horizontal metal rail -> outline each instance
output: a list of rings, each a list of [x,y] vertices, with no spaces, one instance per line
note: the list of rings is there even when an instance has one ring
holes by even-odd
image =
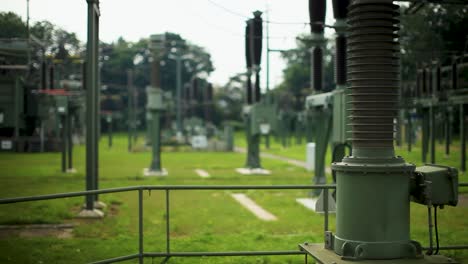
[[[82,196],[93,194],[103,194],[143,190],[217,190],[279,190],[283,189],[290,190],[325,189],[335,189],[337,185],[277,185],[273,186],[265,185],[167,185],[163,186],[151,185],[144,185],[140,186],[135,186],[105,189],[84,191],[54,194],[31,196],[0,199],[0,204],[18,203],[23,202],[46,200],[54,199],[67,198]]]
[[[304,255],[304,252],[298,250],[296,251],[246,251],[224,252],[185,252],[163,253],[144,253],[144,257],[218,257],[239,256],[253,256],[284,255],[282,256],[289,255]]]

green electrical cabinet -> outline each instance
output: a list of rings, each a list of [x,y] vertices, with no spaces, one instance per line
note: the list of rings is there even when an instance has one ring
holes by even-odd
[[[264,135],[270,133],[276,129],[277,123],[276,125],[277,119],[276,114],[277,110],[275,105],[260,103],[251,106],[250,111],[250,130],[252,135],[256,135],[260,134]]]

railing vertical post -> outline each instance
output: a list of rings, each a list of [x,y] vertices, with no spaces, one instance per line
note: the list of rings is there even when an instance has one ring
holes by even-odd
[[[166,253],[170,254],[170,222],[169,224],[170,218],[170,213],[169,215],[170,209],[170,205],[169,201],[170,197],[169,193],[169,189],[166,189],[165,193],[166,195]]]
[[[464,104],[460,104],[459,108],[460,114],[459,113],[460,118],[459,123],[460,121],[460,141],[461,147],[460,145],[461,151],[460,170],[463,172],[467,171],[466,170],[466,130],[465,117]]]
[[[328,225],[329,225],[328,221],[329,213],[328,208],[329,200],[328,202],[329,189],[327,188],[325,188],[323,193],[324,195],[324,232],[328,231]]]
[[[139,209],[138,213],[139,213],[138,219],[139,223],[139,263],[142,264],[143,264],[143,254],[144,250],[143,245],[143,190],[140,188],[138,191],[138,203]]]
[[[436,162],[436,156],[435,158],[436,152],[435,154],[436,146],[436,129],[435,116],[435,112],[436,110],[434,106],[431,106],[429,109],[429,113],[430,117],[429,121],[430,127],[429,126],[430,142],[430,162],[433,164],[437,163]]]

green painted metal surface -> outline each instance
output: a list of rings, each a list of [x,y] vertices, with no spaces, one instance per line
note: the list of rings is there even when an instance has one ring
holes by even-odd
[[[255,134],[251,133],[253,132],[252,125],[254,124],[251,120],[252,116],[250,112],[251,107],[246,107],[244,114],[244,119],[246,135],[247,147],[247,152],[245,164],[245,167],[251,169],[262,168],[261,164],[260,155],[260,139],[261,135],[259,133]]]
[[[412,189],[412,200],[415,202],[426,205],[442,206],[447,205],[456,206],[458,202],[458,171],[454,168],[440,165],[428,164],[428,165],[417,167],[413,178]]]
[[[86,50],[86,72],[85,76],[86,100],[86,190],[98,190],[99,176],[98,165],[99,149],[98,145],[99,125],[98,125],[100,117],[99,112],[99,96],[100,92],[99,79],[99,71],[98,67],[99,49],[98,45],[99,41],[99,0],[87,0],[88,18],[87,39]],[[98,200],[97,195],[88,195],[86,198],[86,210],[94,210],[94,202]]]
[[[161,163],[161,131],[160,118],[162,111],[166,109],[167,105],[166,106],[164,95],[162,90],[156,87],[150,87],[152,86],[146,88],[148,101],[147,102],[147,110],[150,115],[151,119],[147,120],[149,123],[149,137],[151,141],[152,149],[152,156],[149,168],[150,171],[159,172],[162,170]]]
[[[326,183],[325,170],[325,160],[333,124],[333,110],[332,105],[334,97],[333,92],[324,93],[308,96],[306,100],[306,108],[309,114],[312,125],[314,140],[316,144],[315,161],[315,168],[313,180],[314,184],[322,184]],[[313,194],[317,197],[320,193],[320,190],[314,190]],[[341,102],[341,97],[337,95],[337,97]]]
[[[384,155],[381,149],[373,149],[364,151],[354,150],[353,156],[366,158],[347,157],[340,163],[336,163],[331,166],[337,173],[337,181],[339,185],[336,196],[337,211],[336,232],[334,247],[336,253],[343,256],[351,256],[364,259],[380,259],[416,256],[420,252],[417,245],[410,240],[409,230],[410,226],[409,217],[410,177],[414,169],[414,165],[406,164],[403,159]]]
[[[277,119],[276,115],[277,111],[275,105],[262,103],[256,103],[251,106],[249,115],[251,116],[249,120],[250,124],[250,131],[251,135],[257,135],[261,134],[264,135],[269,133],[275,130],[277,126]]]

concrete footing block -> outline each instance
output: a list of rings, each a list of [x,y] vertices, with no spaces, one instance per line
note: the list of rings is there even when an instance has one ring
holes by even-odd
[[[102,210],[106,208],[107,206],[104,202],[100,201],[95,201],[93,204],[93,208],[100,210]],[[82,208],[85,209],[86,207],[86,203],[84,203]]]
[[[310,198],[300,198],[296,199],[296,201],[304,206],[309,209],[317,213],[324,213],[325,209],[324,204],[324,192],[322,191],[318,197]],[[328,212],[331,213],[335,213],[336,211],[336,204],[335,200],[331,194],[331,192],[329,192],[328,203]]]
[[[148,177],[163,177],[168,176],[168,171],[165,169],[164,168],[159,171],[155,171],[148,169],[150,168],[145,168],[143,171],[143,176]]]
[[[95,209],[97,209],[101,210],[106,208],[107,206],[104,202],[100,201],[95,201],[93,206],[94,206]]]
[[[101,211],[97,209],[90,210],[86,209],[84,209],[79,212],[79,214],[75,217],[79,218],[96,219],[100,219],[104,217],[104,213]]]
[[[246,175],[270,175],[271,173],[271,171],[261,168],[237,168],[236,170],[239,174]]]
[[[71,169],[67,169],[66,172],[66,173],[70,174],[74,174],[78,172],[77,171],[75,168],[69,168]]]

